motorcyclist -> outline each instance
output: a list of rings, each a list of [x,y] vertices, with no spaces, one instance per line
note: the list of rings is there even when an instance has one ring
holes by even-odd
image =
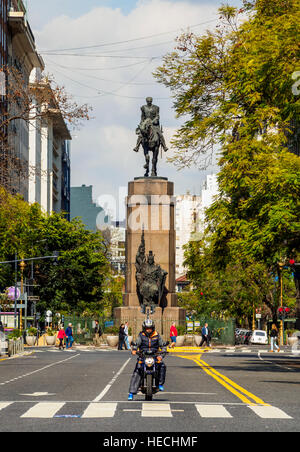
[[[155,330],[155,325],[152,319],[146,319],[143,323],[143,330],[140,332],[136,342],[136,345],[132,347],[132,354],[136,356],[137,350],[141,351],[152,350],[155,354],[160,348],[164,353],[166,350],[163,340],[159,334]],[[141,384],[142,373],[143,369],[143,362],[139,357],[131,379],[129,390],[128,400],[133,400],[133,396],[137,393],[139,388]],[[164,386],[166,375],[166,366],[163,361],[161,356],[157,356],[156,361],[157,366],[158,364],[159,386],[159,390],[164,392]]]

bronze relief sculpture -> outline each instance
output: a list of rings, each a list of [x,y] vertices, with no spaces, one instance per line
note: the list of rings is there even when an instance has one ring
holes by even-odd
[[[138,249],[135,266],[136,268],[136,272],[137,292],[139,300],[141,306],[161,306],[164,293],[165,293],[165,286],[166,278],[168,273],[155,263],[153,252],[151,250],[146,257],[145,248],[144,230],[142,236],[141,243]]]

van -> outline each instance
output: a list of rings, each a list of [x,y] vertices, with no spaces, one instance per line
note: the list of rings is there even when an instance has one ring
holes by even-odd
[[[264,345],[268,344],[268,337],[266,332],[262,330],[254,330],[250,339],[250,343],[253,344],[264,344]]]

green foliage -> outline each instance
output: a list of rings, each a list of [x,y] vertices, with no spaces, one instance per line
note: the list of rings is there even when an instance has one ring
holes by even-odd
[[[108,335],[118,335],[119,333],[119,328],[115,326],[116,327],[109,327],[105,328],[105,329],[104,333]]]
[[[112,275],[108,275],[106,279],[104,284],[103,305],[104,312],[106,316],[112,318],[114,312],[114,308],[122,306],[123,302],[123,288],[125,281],[123,277],[119,276]]]
[[[22,331],[18,329],[14,329],[11,333],[9,333],[7,337],[9,338],[7,339],[17,339],[22,337]]]
[[[225,316],[251,317],[253,306],[265,305],[275,317],[278,303],[278,288],[274,282],[278,261],[292,257],[299,260],[300,228],[300,158],[289,151],[291,140],[297,138],[294,121],[299,120],[300,96],[294,95],[292,74],[300,69],[299,58],[300,10],[298,0],[259,0],[244,2],[244,8],[239,9],[224,5],[220,9],[221,20],[216,29],[201,36],[190,33],[180,36],[176,50],[165,56],[163,65],[156,70],[155,77],[171,89],[177,116],[185,121],[176,133],[173,143],[177,150],[172,160],[178,167],[195,166],[203,167],[208,151],[217,144],[220,150],[219,194],[212,206],[206,211],[207,228],[203,241],[190,243],[186,252],[189,275],[194,289],[191,296],[180,295],[180,304],[192,312]],[[285,287],[289,298],[293,289],[287,274]],[[247,14],[246,20],[240,21],[239,14]]]
[[[47,335],[50,336],[54,336],[56,333],[56,331],[52,329],[48,328],[47,331]]]
[[[186,327],[182,325],[178,325],[177,327],[176,325],[178,336],[182,336],[186,334]]]
[[[0,187],[0,252],[1,260],[13,260],[17,251],[18,258],[22,257],[27,258],[53,255],[53,251],[59,251],[58,265],[54,265],[54,259],[48,259],[35,261],[33,269],[36,286],[35,293],[40,299],[36,309],[43,312],[49,309],[53,312],[65,311],[81,314],[85,313],[99,315],[103,312],[104,306],[103,299],[105,278],[110,273],[101,234],[87,231],[82,223],[78,220],[67,221],[63,214],[57,214],[45,215],[37,204],[30,205],[17,196],[11,196]],[[14,265],[1,265],[0,270],[0,282],[2,291],[7,287],[14,284]],[[31,276],[31,266],[27,264],[24,273],[24,278]],[[18,267],[18,280],[20,280],[20,271]]]
[[[27,335],[30,336],[36,336],[37,334],[37,328],[32,327],[27,330]]]

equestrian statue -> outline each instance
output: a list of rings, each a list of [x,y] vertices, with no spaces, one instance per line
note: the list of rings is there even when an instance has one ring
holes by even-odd
[[[147,104],[141,107],[141,121],[136,130],[138,137],[136,146],[133,150],[138,153],[141,143],[143,148],[146,162],[144,166],[146,171],[144,176],[149,177],[150,155],[150,151],[153,151],[151,177],[157,177],[157,164],[160,146],[167,152],[168,151],[160,124],[160,111],[159,107],[153,104],[153,100],[151,97],[147,97],[146,102]]]

